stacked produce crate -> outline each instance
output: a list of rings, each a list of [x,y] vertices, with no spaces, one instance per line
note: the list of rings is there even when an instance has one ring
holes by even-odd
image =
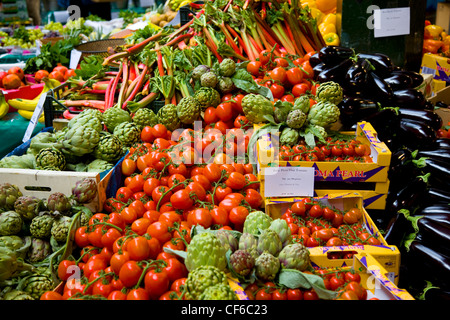
[[[257,144],[259,175],[262,182],[262,193],[264,190],[264,185],[268,179],[265,175],[265,168],[270,167],[314,167],[314,188],[315,196],[323,196],[330,193],[354,192],[358,192],[364,196],[364,207],[371,209],[384,209],[389,186],[388,171],[390,162],[391,154],[390,150],[383,142],[378,139],[377,134],[373,127],[368,122],[359,122],[355,133],[345,132],[340,133],[353,138],[370,147],[370,156],[374,161],[371,163],[361,163],[349,161],[290,161],[280,160],[276,151],[271,141],[266,141],[262,140]],[[300,193],[295,196],[301,196]]]

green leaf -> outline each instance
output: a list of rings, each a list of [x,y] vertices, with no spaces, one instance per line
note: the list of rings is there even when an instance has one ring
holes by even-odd
[[[187,253],[186,251],[178,250],[174,250],[170,248],[165,247],[163,248],[165,252],[173,254],[178,256],[184,259],[186,259],[187,255]]]
[[[80,63],[80,69],[75,70],[77,77],[81,77],[83,80],[87,80],[96,75],[105,68],[102,65],[102,64],[104,60],[102,57],[93,55],[95,56],[89,56],[84,58]]]
[[[326,289],[323,280],[320,276],[306,273],[293,269],[281,269],[278,276],[278,283],[292,289],[300,288],[309,289],[313,288],[317,294],[320,299],[327,300],[332,300],[339,296],[337,292]]]
[[[314,148],[316,145],[315,141],[315,137],[314,135],[311,131],[306,129],[307,130],[300,130],[298,131],[300,136],[304,138],[306,143],[309,146],[307,147]]]
[[[249,93],[257,93],[260,89],[257,83],[255,82],[250,73],[243,69],[237,69],[235,73],[231,78],[236,87]]]

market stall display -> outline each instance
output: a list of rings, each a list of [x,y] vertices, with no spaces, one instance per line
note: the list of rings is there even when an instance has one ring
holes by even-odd
[[[420,88],[426,82],[423,74],[398,67],[387,54],[359,52],[340,45],[337,1],[254,2],[217,0],[201,2],[168,2],[169,11],[161,7],[139,17],[129,12],[121,16],[128,25],[150,21],[101,53],[90,52],[81,57],[77,69],[68,69],[71,52],[93,32],[80,19],[64,26],[48,25],[56,37],[67,32],[75,37],[42,45],[40,54],[27,61],[25,69],[42,87],[36,98],[0,99],[0,115],[7,114],[9,107],[27,111],[31,126],[44,120],[46,127],[0,161],[0,226],[3,243],[0,253],[0,298],[6,300],[405,300],[448,298],[448,173],[449,146],[445,123],[434,107],[448,108],[445,102],[431,102]],[[313,169],[312,193],[273,196],[267,193],[268,184],[276,183],[268,174],[273,169]],[[170,23],[175,12],[188,5],[191,15],[176,26]],[[151,20],[168,11],[173,15],[163,23]],[[290,186],[303,177],[289,176]],[[8,247],[20,248],[20,259]],[[31,187],[32,176],[39,186]]]

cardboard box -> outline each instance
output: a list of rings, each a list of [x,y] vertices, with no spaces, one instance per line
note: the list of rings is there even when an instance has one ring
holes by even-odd
[[[435,90],[434,89],[436,80],[433,79],[433,75],[431,74],[422,74],[423,80],[422,84],[417,87],[416,88],[416,89],[424,94],[425,98],[428,98],[434,95]]]
[[[366,145],[370,146],[373,163],[358,163],[341,161],[337,162],[323,161],[283,161],[278,159],[278,151],[272,137],[267,135],[258,140],[256,154],[258,176],[261,182],[262,196],[270,199],[271,194],[266,194],[265,190],[266,176],[266,168],[275,167],[305,167],[314,168],[314,190],[317,195],[340,192],[360,192],[366,196],[365,206],[370,209],[385,209],[385,201],[389,186],[388,173],[391,156],[391,152],[387,146],[377,138],[377,134],[373,127],[367,122],[363,121],[358,123],[357,132],[340,132],[343,134],[352,136]]]
[[[347,268],[348,270],[352,270],[358,273],[361,278],[361,284],[367,291],[367,300],[374,298],[380,300],[415,300],[413,296],[405,290],[400,288],[393,282],[390,279],[387,271],[371,253],[364,252],[353,255],[353,261]]]
[[[433,79],[448,82],[450,82],[450,57],[445,57],[435,54],[429,53],[423,54],[420,73],[425,74],[433,74]]]
[[[442,27],[447,33],[449,33],[450,27],[450,3],[446,2],[440,2],[437,4],[436,15],[436,20],[435,24]]]
[[[448,86],[443,89],[437,92],[433,97],[428,100],[433,103],[433,104],[439,101],[441,101],[448,105],[450,105],[450,86]],[[442,118],[443,121],[443,125],[447,125],[448,122],[450,122],[450,109],[440,108],[439,108],[434,111]]]
[[[385,268],[391,281],[398,283],[399,272],[400,268],[400,252],[396,246],[389,245],[363,206],[363,199],[361,194],[357,193],[344,193],[338,194],[336,193],[314,198],[324,205],[331,206],[343,211],[346,211],[354,207],[360,208],[363,214],[361,223],[367,231],[380,241],[381,245],[376,246],[370,245],[335,246],[331,247],[321,246],[309,248],[312,265],[315,267],[342,267],[350,265],[353,259],[345,256],[347,252],[352,255],[364,252],[372,254],[383,268]],[[279,218],[293,203],[303,198],[284,198],[272,199],[274,198],[265,200],[265,212],[270,215],[273,219]],[[336,258],[340,256],[343,258]]]
[[[9,182],[17,185],[23,194],[29,196],[34,196],[43,199],[47,199],[50,194],[54,192],[61,192],[69,196],[72,194],[72,189],[75,185],[77,181],[87,178],[94,180],[97,186],[97,195],[94,200],[85,206],[94,212],[101,212],[106,199],[111,196],[114,196],[121,178],[120,170],[123,157],[115,165],[112,169],[104,171],[100,173],[94,172],[54,171],[46,170],[0,168],[0,182]],[[17,155],[19,156],[26,153],[31,141],[31,139],[19,146],[5,156]],[[48,131],[52,128],[45,128],[41,131]]]

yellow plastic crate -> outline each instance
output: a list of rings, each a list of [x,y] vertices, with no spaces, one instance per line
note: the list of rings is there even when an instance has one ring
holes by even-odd
[[[336,162],[320,161],[282,161],[278,159],[278,155],[270,135],[266,135],[260,138],[256,146],[257,172],[261,182],[262,194],[265,198],[264,187],[266,178],[265,168],[272,167],[310,167],[314,168],[314,190],[317,196],[321,196],[325,194],[340,192],[358,192],[363,195],[364,205],[369,209],[384,209],[389,186],[388,172],[392,154],[388,147],[378,139],[377,134],[373,127],[367,122],[363,121],[358,123],[356,132],[340,132],[344,135],[355,136],[358,141],[370,146],[373,163]],[[254,129],[257,130],[261,125],[255,125]]]
[[[346,211],[356,206],[362,211],[362,225],[375,237],[382,243],[378,246],[369,245],[351,246],[339,246],[327,247],[323,246],[308,248],[311,255],[311,260],[314,265],[319,267],[342,267],[351,265],[353,258],[332,259],[334,253],[360,253],[364,252],[372,254],[389,273],[389,277],[394,283],[398,283],[400,264],[400,252],[396,246],[388,244],[373,221],[363,205],[363,199],[360,193],[336,193],[314,198],[323,204],[332,206],[340,210]],[[265,200],[265,212],[274,219],[279,218],[294,202],[299,201],[304,198],[300,197],[298,198],[271,198]]]

